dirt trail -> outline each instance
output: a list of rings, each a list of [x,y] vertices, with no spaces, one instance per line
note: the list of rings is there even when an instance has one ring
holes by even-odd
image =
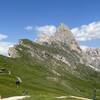
[[[31,97],[29,96],[13,96],[15,97],[11,97],[0,99],[1,100],[20,100]],[[54,98],[60,99],[69,98],[73,98],[81,100],[93,100],[91,99],[86,98],[82,97],[72,96],[58,96],[60,97],[56,97]]]
[[[1,100],[20,100],[31,97],[29,96],[13,96],[15,97],[11,97],[0,99]]]
[[[81,100],[93,100],[91,99],[81,97],[73,96],[62,96],[58,97],[55,97],[59,99],[69,98],[73,98]]]

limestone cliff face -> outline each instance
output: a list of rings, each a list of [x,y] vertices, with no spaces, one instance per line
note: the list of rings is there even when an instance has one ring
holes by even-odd
[[[74,37],[69,28],[63,24],[60,24],[57,28],[56,32],[52,40],[53,42],[54,40],[57,41],[62,42],[68,44],[72,42],[73,41],[75,41]]]
[[[84,50],[83,51],[85,59],[88,63],[89,64],[100,70],[100,48],[88,48]]]
[[[58,27],[56,32],[54,36],[54,40],[57,42],[58,41],[62,43],[67,46],[69,46],[70,49],[74,51],[78,51],[76,52],[81,53],[81,50],[78,44],[75,39],[75,38],[72,33],[70,29],[66,26],[64,24],[60,24]]]
[[[14,45],[14,46],[9,48],[8,53],[9,56],[13,58],[19,57],[18,52],[16,49],[16,46],[18,45]]]

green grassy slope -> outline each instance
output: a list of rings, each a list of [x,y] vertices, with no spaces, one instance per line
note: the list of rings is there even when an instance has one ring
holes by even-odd
[[[65,64],[50,57],[49,58],[45,60],[41,60],[37,58],[33,57],[26,53],[27,49],[22,46],[23,47],[19,46],[24,49],[22,50],[24,51],[20,52],[22,56],[19,58],[10,58],[2,56],[0,56],[0,68],[4,68],[9,71],[11,71],[11,73],[10,75],[6,72],[2,74],[0,72],[0,94],[2,97],[6,97],[18,95],[22,95],[23,94],[23,90],[27,90],[29,95],[31,95],[31,98],[25,100],[58,100],[53,97],[59,96],[68,95],[80,96],[84,97],[91,98],[93,93],[92,93],[94,88],[100,90],[100,73],[98,73],[94,71],[88,67],[81,64],[78,64],[77,67],[73,73],[69,71],[69,67],[67,64],[68,69],[66,69],[66,64]],[[39,45],[34,44],[34,48],[44,49],[50,52],[56,52],[52,49],[48,49],[48,47],[43,47]],[[15,82],[17,76],[21,78],[22,80],[22,82],[19,88],[16,88]],[[53,69],[56,65],[56,72],[57,72],[61,75],[59,76],[57,75],[52,72],[52,67]],[[97,91],[98,100],[100,100],[100,91]],[[74,99],[63,99],[66,100],[76,100]],[[57,62],[54,64],[52,63]]]

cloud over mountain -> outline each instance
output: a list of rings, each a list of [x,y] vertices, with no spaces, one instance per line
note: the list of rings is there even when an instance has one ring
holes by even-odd
[[[74,28],[71,30],[74,35],[78,41],[84,41],[96,39],[100,39],[100,21],[96,22],[93,22],[87,25],[83,25],[79,27]]]
[[[38,26],[35,28],[38,33],[41,34],[48,34],[49,36],[53,35],[56,31],[56,26],[52,25],[46,25],[44,26]]]
[[[8,36],[3,34],[0,34],[0,54],[3,55],[7,56],[8,55],[8,51],[9,47],[13,46],[12,45],[12,43],[6,42],[3,40],[9,37]]]
[[[11,43],[7,42],[0,42],[0,54],[3,55],[7,56],[8,55],[8,51],[9,47],[13,46],[12,45]]]
[[[71,30],[75,37],[77,41],[85,41],[89,40],[100,39],[100,21],[96,22],[93,22],[87,25],[83,25],[79,27],[73,28]],[[39,37],[41,37],[41,38],[45,36],[47,36],[45,37],[53,35],[56,31],[56,26],[52,25],[47,25],[43,26],[39,26],[35,27],[36,33],[38,33]]]

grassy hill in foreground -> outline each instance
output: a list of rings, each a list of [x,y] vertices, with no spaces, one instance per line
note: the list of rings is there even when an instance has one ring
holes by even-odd
[[[22,95],[24,90],[27,90],[29,95],[31,96],[31,98],[25,100],[59,100],[54,98],[54,97],[66,95],[66,96],[69,95],[79,96],[83,97],[92,98],[93,93],[93,89],[96,88],[97,90],[97,100],[100,100],[100,73],[96,72],[87,66],[86,66],[83,64],[76,64],[76,68],[75,69],[71,69],[72,66],[70,66],[61,61],[58,60],[54,58],[50,55],[51,53],[53,54],[58,53],[56,54],[62,53],[63,56],[65,52],[66,57],[70,60],[70,59],[73,60],[72,63],[74,63],[74,61],[79,59],[77,57],[73,58],[73,54],[74,56],[77,54],[74,54],[66,52],[65,51],[49,47],[47,47],[40,45],[36,43],[32,43],[32,42],[27,40],[26,45],[31,46],[31,48],[37,51],[38,50],[39,56],[41,56],[40,60],[38,57],[31,56],[30,52],[27,51],[29,51],[29,47],[26,46],[21,44],[17,46],[16,50],[17,49],[20,55],[20,57],[16,58],[12,58],[1,56],[0,57],[0,68],[5,68],[3,69],[7,70],[2,73],[0,73],[0,94],[2,97],[6,97],[18,95]],[[16,89],[15,80],[16,82],[16,77],[20,77],[22,80],[22,82],[18,89],[17,87]],[[49,57],[41,59],[42,57],[40,53],[45,50],[45,51],[49,52]],[[74,99],[63,99],[66,100],[76,100]],[[11,74],[8,73],[10,70]],[[21,52],[20,50],[19,48],[21,48]],[[24,43],[26,41],[25,39]]]

